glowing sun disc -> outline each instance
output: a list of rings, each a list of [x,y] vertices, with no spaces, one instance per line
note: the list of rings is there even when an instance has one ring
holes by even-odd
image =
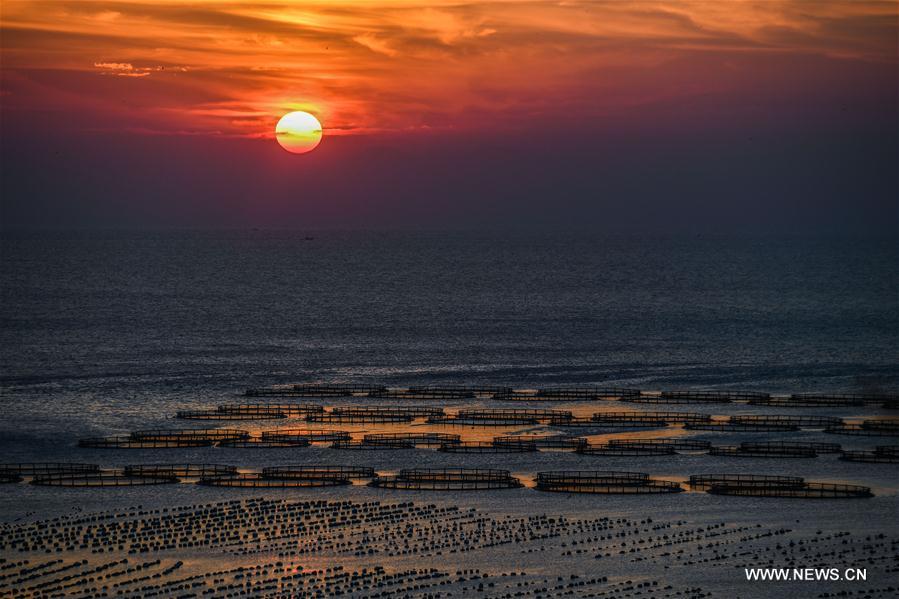
[[[277,124],[275,130],[277,142],[286,150],[292,153],[301,154],[309,152],[318,146],[322,137],[322,126],[316,117],[306,112],[296,111],[284,115]]]

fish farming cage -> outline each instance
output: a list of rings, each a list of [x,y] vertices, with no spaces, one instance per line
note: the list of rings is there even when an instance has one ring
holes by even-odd
[[[133,477],[198,478],[236,474],[238,469],[234,466],[211,464],[141,464],[137,465],[128,465],[124,467],[124,475]]]
[[[681,404],[719,404],[730,403],[731,399],[726,399],[718,401],[710,399],[699,399],[686,397],[668,398],[658,395],[637,395],[639,396],[622,397],[621,401],[629,403],[644,404],[674,405]]]
[[[523,443],[511,444],[480,441],[470,442],[443,444],[437,450],[446,453],[510,453],[525,453],[539,451],[535,443]]]
[[[524,486],[520,480],[514,477],[506,470],[486,469],[446,468],[444,469],[403,469],[397,476],[377,478],[369,484],[375,487],[404,490],[441,490],[445,491],[470,490],[483,490],[517,488]]]
[[[225,412],[217,410],[181,410],[176,412],[176,418],[180,419],[195,420],[235,421],[256,420],[267,420],[284,419],[288,417],[287,413],[280,411],[272,410],[268,411],[240,412]]]
[[[463,426],[482,427],[505,426],[519,426],[536,425],[541,422],[535,418],[517,417],[508,417],[492,419],[480,418],[466,418],[455,416],[432,416],[425,421],[429,424],[444,426]]]
[[[324,407],[318,404],[300,403],[241,403],[239,404],[226,404],[220,405],[215,409],[221,413],[244,414],[252,414],[258,412],[280,412],[290,416],[300,416],[312,413],[320,413],[324,412]]]
[[[846,407],[857,407],[865,405],[863,400],[811,398],[777,397],[773,396],[766,399],[755,399],[748,401],[749,405],[792,408],[823,408]]]
[[[660,397],[664,399],[673,400],[688,400],[696,402],[721,403],[727,403],[735,401],[747,401],[770,398],[770,394],[761,392],[729,391],[707,391],[685,390],[673,390],[671,391],[662,391]]]
[[[715,485],[741,487],[777,487],[798,488],[805,484],[804,478],[792,476],[746,474],[706,474],[702,475],[690,475],[688,484],[691,488],[699,490],[707,490]]]
[[[346,431],[321,429],[277,429],[273,430],[262,431],[261,439],[265,441],[282,441],[305,440],[311,442],[328,442],[347,441],[351,439],[351,434]]]
[[[632,424],[641,425],[645,424],[652,425],[687,424],[711,422],[711,415],[705,414],[685,412],[641,412],[635,411],[633,412],[598,412],[593,414],[592,419],[596,422],[612,425],[628,425]]]
[[[493,420],[509,418],[521,418],[539,420],[547,420],[555,418],[571,418],[573,414],[569,411],[548,409],[506,408],[500,409],[464,409],[458,411],[457,417],[463,419],[480,419]]]
[[[504,445],[509,444],[514,445],[522,443],[535,445],[539,449],[554,449],[575,450],[580,447],[586,445],[588,441],[586,438],[567,435],[510,435],[496,437],[492,440],[494,445]]]
[[[536,482],[538,487],[550,485],[597,484],[642,484],[649,480],[649,475],[645,473],[624,471],[602,471],[592,470],[586,471],[578,470],[576,471],[562,471],[538,472]]]
[[[31,485],[59,487],[125,487],[146,486],[178,483],[179,479],[174,476],[134,476],[115,471],[103,471],[95,473],[69,474],[56,474],[37,476],[31,480]]]
[[[899,464],[899,453],[893,452],[884,452],[880,451],[881,447],[871,451],[843,451],[840,457],[841,460],[853,462],[870,463],[878,463]]]
[[[129,435],[114,435],[116,436],[83,438],[78,441],[78,446],[84,448],[127,449],[172,448],[186,448],[209,447],[213,446],[215,442],[209,439],[195,439],[185,438],[174,440],[157,440],[135,439]]]
[[[842,419],[837,417],[819,416],[772,415],[735,415],[730,417],[729,423],[738,424],[763,425],[777,425],[782,424],[796,426],[800,428],[825,428],[829,426],[838,426],[843,423]]]
[[[0,472],[0,484],[8,484],[17,483],[22,481],[22,477],[16,473],[8,472]]]
[[[632,457],[665,456],[676,455],[675,447],[659,445],[627,446],[629,445],[589,444],[577,448],[576,453],[583,455],[590,455],[616,457],[623,457],[627,456]]]
[[[740,446],[750,449],[760,448],[805,449],[809,449],[814,451],[819,454],[826,453],[833,454],[842,452],[841,444],[835,443],[813,442],[796,441],[772,441],[768,442],[743,442]]]
[[[351,440],[346,441],[338,441],[331,444],[329,448],[343,450],[358,450],[362,451],[369,450],[374,451],[381,450],[415,449],[415,445],[412,441],[406,440],[396,440],[377,443],[372,443],[363,441]]]
[[[806,402],[824,402],[831,406],[842,405],[858,405],[862,404],[877,405],[881,405],[886,402],[899,400],[899,394],[895,393],[838,393],[834,394],[820,393],[799,393],[801,394],[791,394],[790,399],[795,401]]]
[[[541,491],[575,493],[600,494],[657,494],[682,492],[683,488],[678,482],[650,479],[646,473],[610,471],[561,471],[538,473],[536,488]]]
[[[409,442],[416,446],[424,446],[439,447],[445,444],[459,443],[461,439],[460,435],[445,433],[424,432],[422,433],[379,433],[367,434],[363,436],[363,442],[375,445],[391,444],[398,442]]]
[[[595,386],[579,386],[575,387],[548,387],[539,389],[533,394],[520,394],[518,398],[546,401],[573,401],[598,400],[606,398],[618,398],[638,396],[641,391],[634,389],[626,388]]]
[[[381,391],[370,393],[369,396],[373,398],[417,400],[444,400],[467,399],[474,399],[476,395],[474,390],[470,388],[460,387],[411,387],[407,388],[385,389]]]
[[[775,432],[794,432],[800,430],[798,426],[787,424],[774,424],[736,423],[728,421],[721,422],[693,423],[687,423],[684,427],[688,430],[724,432],[741,432],[752,433]]]
[[[573,417],[569,418],[550,418],[546,424],[555,427],[576,427],[599,428],[615,426],[626,426],[619,424],[611,424],[598,422],[591,417]],[[650,424],[642,425],[637,425],[640,427],[660,427],[667,426],[662,421]]]
[[[245,392],[245,396],[272,396],[295,397],[347,397],[357,395],[373,395],[387,391],[387,387],[374,385],[354,384],[292,384],[290,385],[280,385],[268,387],[249,389]]]
[[[639,447],[652,447],[657,446],[670,447],[677,451],[707,451],[711,446],[711,442],[705,440],[670,438],[650,438],[638,439],[611,439],[606,442],[610,446]]]
[[[335,407],[331,410],[331,414],[350,415],[389,415],[410,416],[414,418],[418,418],[444,415],[444,409],[439,407],[417,406],[341,406]]]
[[[304,418],[308,422],[322,424],[374,424],[397,423],[411,423],[415,418],[411,415],[389,414],[373,414],[339,413],[331,412],[320,414],[310,414]]]
[[[884,455],[888,455],[895,456],[899,457],[899,445],[889,445],[887,446],[879,446],[875,447],[875,452]]]
[[[77,474],[96,473],[100,471],[100,466],[95,464],[75,463],[55,463],[41,462],[39,463],[10,463],[0,464],[0,475],[35,476],[62,474]]]
[[[308,447],[312,444],[309,439],[302,438],[288,439],[272,439],[272,440],[256,438],[218,442],[218,448],[257,449],[297,448]]]
[[[817,457],[817,452],[810,448],[790,447],[766,446],[763,444],[756,444],[752,447],[742,446],[714,446],[710,448],[709,455],[724,457],[776,458],[813,458]]]
[[[141,441],[159,442],[193,440],[217,442],[244,439],[251,437],[248,431],[236,429],[157,429],[153,430],[143,430],[130,433],[129,437],[134,440]]]
[[[899,436],[899,421],[895,420],[865,420],[861,424],[853,423],[845,423],[841,425],[828,427],[823,430],[827,433],[862,436]]]
[[[282,479],[296,478],[303,479],[322,479],[327,478],[350,479],[361,479],[374,478],[376,474],[374,468],[358,466],[326,465],[304,466],[279,466],[263,468],[261,476],[265,478]]]
[[[873,497],[870,487],[841,484],[806,482],[799,486],[761,485],[750,485],[714,484],[709,487],[707,493],[722,495],[752,497],[785,498],[867,498]]]
[[[200,479],[197,484],[205,486],[244,488],[299,488],[344,486],[351,485],[352,481],[348,478],[329,477],[315,478],[286,477],[282,478],[269,478],[259,474],[247,473],[233,475],[204,478]]]

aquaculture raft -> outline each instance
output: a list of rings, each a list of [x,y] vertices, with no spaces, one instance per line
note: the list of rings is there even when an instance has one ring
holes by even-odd
[[[79,474],[96,473],[100,471],[100,466],[95,464],[75,463],[14,463],[0,464],[0,475],[11,475],[34,476],[64,474]]]
[[[493,440],[493,445],[504,445],[533,444],[539,449],[557,449],[574,450],[587,444],[587,440],[582,437],[567,435],[511,435],[495,437]]]
[[[293,478],[306,479],[323,479],[327,478],[352,479],[372,478],[376,476],[374,469],[369,467],[332,465],[320,465],[318,466],[283,466],[267,467],[262,470],[262,476],[266,478],[287,479]]]
[[[524,442],[516,443],[504,443],[476,441],[477,442],[450,443],[442,444],[437,451],[448,453],[521,453],[534,452],[538,451],[537,444]]]
[[[363,436],[363,442],[372,445],[392,445],[398,443],[410,443],[415,446],[438,447],[445,444],[455,443],[459,443],[461,439],[460,435],[455,434],[426,432],[427,433],[383,433],[367,434]]]
[[[872,451],[843,451],[839,459],[854,462],[899,464],[899,446],[878,446]]]
[[[798,486],[768,485],[750,485],[714,484],[709,487],[708,493],[722,495],[753,497],[792,498],[868,498],[873,496],[870,488],[865,486],[839,484],[806,482]]]
[[[602,494],[657,494],[682,492],[683,488],[677,482],[651,479],[644,473],[612,471],[555,471],[557,472],[538,472],[536,488],[541,491],[575,493]]]
[[[692,475],[689,479],[689,486],[695,489],[706,490],[715,485],[723,486],[764,487],[801,487],[805,482],[803,477],[771,475],[741,474],[707,474],[703,475]]]
[[[211,464],[141,464],[139,465],[127,465],[124,469],[125,476],[145,477],[201,478],[205,477],[236,474],[238,469],[234,466]]]
[[[311,478],[303,477],[270,478],[260,474],[237,474],[233,475],[211,477],[202,479],[197,483],[205,486],[247,488],[283,488],[306,487],[324,487],[343,486],[352,484],[348,478],[332,477]]]
[[[583,455],[605,456],[620,457],[629,456],[634,457],[676,455],[675,447],[663,445],[612,445],[607,443],[594,445],[589,443],[576,449],[576,453]]]
[[[168,484],[179,483],[178,478],[173,476],[131,476],[123,473],[102,471],[96,473],[74,474],[59,474],[38,476],[33,479],[30,484],[40,486],[69,487],[126,487]]]
[[[310,442],[327,442],[346,441],[350,440],[351,436],[349,432],[345,431],[321,429],[278,429],[274,430],[262,431],[261,438],[264,441],[289,441],[304,440]]]
[[[705,414],[685,412],[671,412],[667,411],[657,412],[644,412],[634,411],[632,412],[598,412],[593,414],[592,420],[603,425],[620,426],[641,426],[648,425],[653,426],[675,424],[705,423],[711,421],[711,415]]]
[[[369,484],[376,487],[391,489],[408,490],[454,491],[461,490],[483,490],[517,488],[523,486],[521,482],[506,470],[484,469],[447,468],[445,469],[411,469],[401,470],[399,474],[393,477],[384,477],[376,479]]]

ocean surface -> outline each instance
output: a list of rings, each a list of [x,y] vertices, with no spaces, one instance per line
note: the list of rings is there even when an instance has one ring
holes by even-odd
[[[315,232],[236,232],[112,233],[5,233],[2,240],[2,305],[0,311],[0,373],[3,413],[0,423],[0,451],[30,457],[47,439],[114,432],[171,415],[175,409],[216,401],[249,387],[298,381],[369,381],[389,384],[468,383],[531,386],[570,383],[602,383],[651,389],[696,387],[772,391],[881,391],[899,388],[899,256],[895,239],[780,237],[664,237],[543,234]]]

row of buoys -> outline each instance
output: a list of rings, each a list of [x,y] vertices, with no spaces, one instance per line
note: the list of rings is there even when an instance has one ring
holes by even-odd
[[[121,470],[89,470],[81,472],[67,472],[62,468],[58,473],[33,475],[32,484],[43,486],[78,487],[103,487],[138,486],[177,483],[183,478],[199,478],[198,484],[211,486],[264,488],[285,487],[312,487],[350,485],[354,479],[373,479],[369,485],[382,488],[408,490],[479,490],[516,488],[524,485],[507,470],[470,468],[430,468],[402,469],[397,475],[380,476],[370,467],[333,465],[268,467],[257,473],[239,473],[234,466],[211,464],[145,464],[127,466]],[[836,485],[828,483],[807,483],[800,477],[736,474],[692,475],[689,480],[690,487],[707,490],[713,494],[784,497],[871,497],[870,488],[856,485]],[[537,472],[537,490],[611,494],[637,494],[672,493],[682,490],[678,482],[650,479],[648,474],[622,471],[586,471]]]

